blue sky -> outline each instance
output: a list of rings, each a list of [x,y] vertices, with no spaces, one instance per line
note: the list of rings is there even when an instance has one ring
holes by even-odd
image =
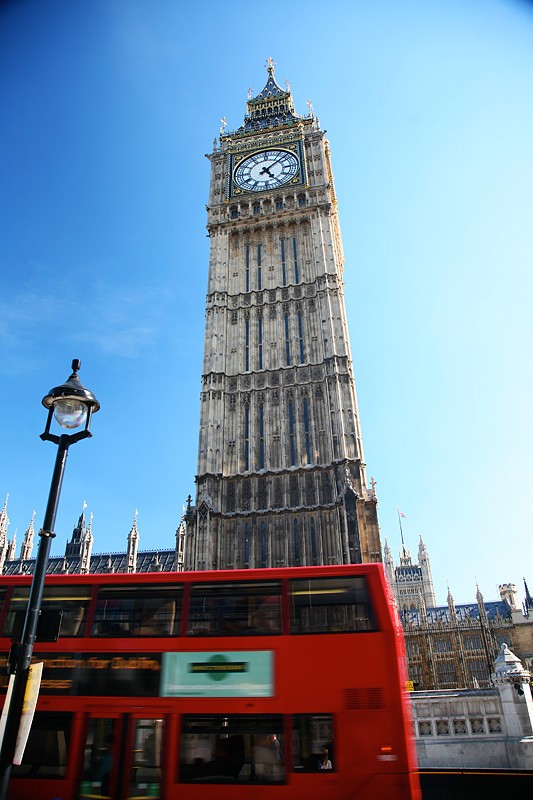
[[[515,0],[388,0],[264,4],[203,2],[185,10],[171,0],[22,0],[0,4],[0,71],[2,179],[0,186],[0,434],[3,456],[0,471],[0,501],[9,493],[10,539],[17,528],[17,551],[35,508],[37,527],[42,522],[56,448],[39,440],[47,416],[39,401],[50,388],[67,379],[72,357],[82,359],[81,378],[103,405],[93,422],[94,437],[71,448],[51,553],[61,555],[85,500],[94,517],[95,552],[122,551],[137,507],[141,549],[171,548],[184,501],[194,492],[208,246],[205,228],[210,152],[224,116],[231,131],[242,123],[249,85],[257,94],[266,82],[265,60],[274,57],[278,83],[289,80],[298,112],[305,115],[309,98],[331,143],[345,254],[346,302],[368,473],[377,479],[381,531],[397,556],[400,546],[397,507],[408,516],[403,525],[406,544],[415,556],[420,532],[429,550],[438,600],[444,602],[448,583],[458,603],[473,600],[477,580],[486,599],[497,599],[499,582],[533,583],[531,481],[533,382],[531,353],[533,230],[533,5]]]

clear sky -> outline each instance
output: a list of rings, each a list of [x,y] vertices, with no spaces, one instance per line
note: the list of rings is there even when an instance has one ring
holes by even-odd
[[[431,558],[438,603],[445,603],[448,582],[457,602],[473,601],[477,580],[486,600],[497,599],[499,582],[533,583],[532,437],[533,87],[533,5],[515,0],[331,0],[295,0],[291,3],[210,2],[183,4],[175,0],[15,0],[0,3],[1,180],[0,185],[0,502],[9,493],[10,538],[17,531],[17,551],[35,508],[37,530],[43,519],[56,448],[38,439],[46,421],[40,398],[69,375],[71,358],[82,359],[81,378],[103,405],[92,421],[93,438],[71,447],[51,554],[60,556],[85,501],[93,514],[94,552],[122,551],[137,507],[141,549],[171,548],[187,494],[194,495],[208,248],[205,226],[210,153],[224,116],[231,131],[242,124],[249,85],[258,94],[266,81],[265,60],[273,56],[279,85],[289,79],[298,112],[306,115],[308,97],[330,139],[343,234],[347,309],[368,474],[377,480],[381,532],[397,557],[401,545],[396,509],[402,509],[405,542],[415,558],[421,533]]]

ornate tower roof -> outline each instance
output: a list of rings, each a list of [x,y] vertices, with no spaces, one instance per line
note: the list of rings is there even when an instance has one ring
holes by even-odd
[[[271,57],[267,61],[267,83],[259,94],[252,98],[250,89],[247,105],[247,113],[245,117],[244,124],[239,130],[239,132],[251,133],[274,127],[291,125],[302,117],[295,113],[293,98],[289,86],[284,90],[277,83],[274,76],[274,62]]]

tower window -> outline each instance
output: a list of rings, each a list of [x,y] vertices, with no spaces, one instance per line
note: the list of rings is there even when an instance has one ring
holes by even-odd
[[[244,459],[245,471],[249,471],[249,406],[250,405],[246,404],[244,410]]]
[[[262,316],[259,316],[258,321],[258,369],[263,369],[263,323]]]
[[[249,318],[245,318],[245,371],[249,371]]]
[[[255,215],[259,215],[260,211],[260,207],[259,203],[254,203],[253,206],[253,214]]]
[[[307,200],[305,196],[306,195],[299,195],[298,198],[298,204],[301,208],[302,207],[307,205]]]
[[[282,237],[281,242],[281,251],[282,273],[282,286],[286,286],[287,284],[286,266],[285,253],[285,241]]]
[[[315,519],[312,517],[310,521],[311,535],[311,546],[312,564],[317,566],[318,562],[318,554],[317,545],[316,528]]]
[[[247,569],[249,567],[250,557],[250,524],[245,522],[244,531],[244,565]]]
[[[250,279],[249,281],[250,273],[250,260],[249,245],[246,245],[246,249],[245,276],[245,291],[249,293],[250,287]]]
[[[299,283],[299,271],[297,253],[297,242],[295,236],[293,239],[293,247],[294,265],[295,283]]]
[[[301,311],[298,311],[297,317],[298,319],[298,329],[299,341],[300,359],[300,363],[303,364],[305,360],[304,345],[303,333],[302,316]]]
[[[257,248],[257,289],[260,290],[262,289],[261,274],[261,245],[259,244]]]
[[[280,198],[276,198],[275,201],[275,206],[276,210],[282,210],[283,208],[283,200]]]
[[[238,209],[236,206],[232,206],[230,210],[230,217],[231,219],[235,219],[238,218],[239,214]]]
[[[290,462],[291,466],[295,466],[295,442],[294,419],[293,403],[290,399],[288,406],[289,428],[289,440],[290,458]]]
[[[261,521],[260,530],[260,558],[262,567],[266,567],[267,557],[267,544],[266,523]]]
[[[285,334],[285,346],[286,362],[286,366],[291,366],[290,341],[289,320],[289,316],[287,312],[284,316]]]
[[[259,469],[264,469],[265,465],[265,458],[264,435],[264,406],[261,402],[259,409]]]
[[[294,522],[293,532],[294,548],[294,564],[297,566],[301,565],[301,551],[300,544],[299,529],[298,520],[295,519]]]
[[[306,458],[307,464],[311,463],[311,449],[310,430],[309,407],[308,399],[306,397],[303,402],[304,430],[305,442]]]

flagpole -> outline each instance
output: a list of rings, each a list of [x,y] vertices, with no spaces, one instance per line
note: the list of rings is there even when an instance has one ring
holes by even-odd
[[[401,513],[399,508],[399,506],[397,510],[398,512],[398,518],[401,536],[402,548],[402,550],[405,554],[405,549],[403,533],[402,525],[401,520]]]

